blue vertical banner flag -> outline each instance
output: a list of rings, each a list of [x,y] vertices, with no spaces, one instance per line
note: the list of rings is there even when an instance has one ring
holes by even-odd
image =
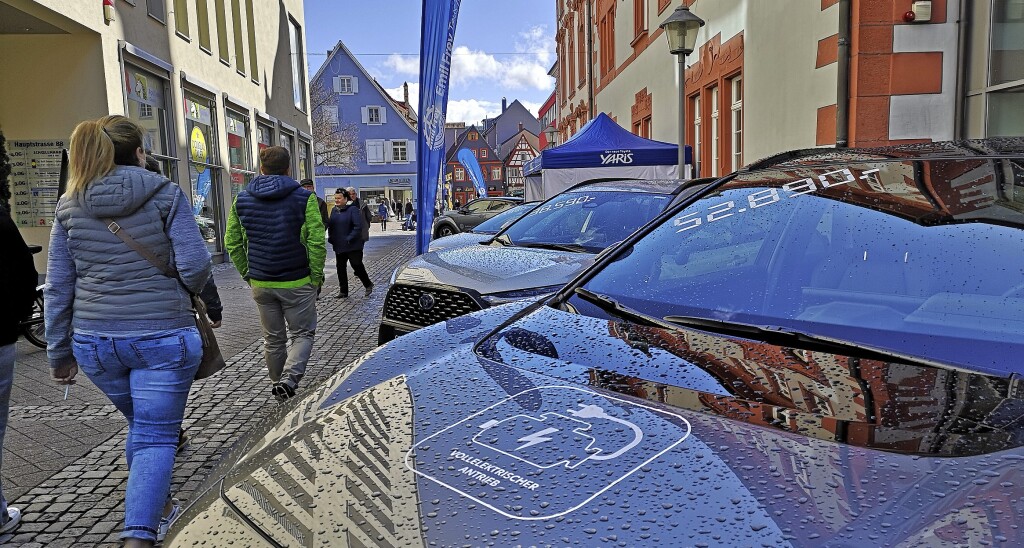
[[[444,125],[445,121],[451,60],[460,0],[424,0],[423,4],[421,28],[419,116],[418,125],[417,169],[418,201],[416,205],[417,227],[417,253],[422,254],[429,248],[437,192],[445,151]]]
[[[487,189],[479,163],[476,156],[468,149],[461,149],[457,156],[460,163],[464,166],[472,181],[473,182],[479,198],[487,197]]]

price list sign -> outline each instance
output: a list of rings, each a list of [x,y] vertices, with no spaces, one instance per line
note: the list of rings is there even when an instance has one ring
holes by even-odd
[[[68,147],[67,140],[23,140],[25,141],[8,141],[12,170],[10,178],[12,184],[13,206],[17,224],[21,227],[48,227],[53,224],[56,205],[59,197],[58,193],[62,150]]]

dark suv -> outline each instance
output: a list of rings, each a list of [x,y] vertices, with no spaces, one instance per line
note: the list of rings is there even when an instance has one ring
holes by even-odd
[[[433,238],[439,238],[470,230],[486,220],[523,202],[522,198],[512,197],[493,197],[491,198],[482,198],[471,201],[456,210],[449,211],[437,218],[434,223],[433,232]]]
[[[230,452],[226,469],[213,473],[174,527],[165,545],[180,546],[809,546],[1024,546],[1024,252],[1024,141],[933,143],[919,147],[808,151],[735,173],[674,204],[547,300],[511,302],[417,330],[363,356],[319,386],[311,386]]]

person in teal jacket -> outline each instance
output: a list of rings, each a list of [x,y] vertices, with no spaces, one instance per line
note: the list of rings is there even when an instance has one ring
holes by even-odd
[[[317,321],[316,296],[323,282],[326,253],[325,230],[316,196],[290,177],[291,154],[284,147],[274,146],[260,151],[260,175],[254,178],[237,197],[229,215],[225,237],[225,246],[233,264],[252,289],[253,297],[257,304],[264,336],[264,354],[272,384],[271,393],[281,402],[293,397],[304,374],[312,349]]]

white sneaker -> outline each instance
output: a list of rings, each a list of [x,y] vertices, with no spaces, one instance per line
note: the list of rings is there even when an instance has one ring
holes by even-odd
[[[182,508],[177,499],[172,499],[172,508],[168,516],[161,518],[158,527],[157,538],[157,542],[162,542],[165,538],[168,532],[170,526],[173,522],[182,513]]]
[[[0,535],[14,530],[19,525],[22,515],[20,509],[15,507],[8,507],[7,510],[8,518],[0,527]]]

